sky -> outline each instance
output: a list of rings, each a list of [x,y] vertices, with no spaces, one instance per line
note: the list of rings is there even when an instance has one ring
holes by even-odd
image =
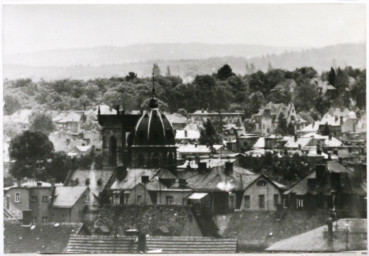
[[[352,43],[365,42],[366,36],[366,8],[364,4],[340,4],[219,4],[131,5],[33,5],[27,4],[3,5],[3,54],[10,54],[57,49],[80,48],[111,45],[116,46],[125,46],[134,44],[155,43],[185,43],[194,42],[218,44],[254,44],[287,47],[320,47],[342,43]]]

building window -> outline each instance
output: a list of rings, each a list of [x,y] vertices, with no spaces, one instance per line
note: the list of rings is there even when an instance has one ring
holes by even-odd
[[[85,197],[85,202],[90,202],[90,194],[86,194]]]
[[[43,216],[42,219],[42,223],[47,223],[48,221],[48,217],[47,216]]]
[[[31,200],[32,202],[36,202],[37,201],[37,197],[35,196],[31,196]]]
[[[287,198],[284,198],[283,201],[283,207],[286,208],[287,208]]]
[[[304,203],[303,199],[297,199],[296,204],[296,208],[303,208],[304,207]]]
[[[257,186],[266,186],[266,181],[264,180],[260,180],[257,182]]]
[[[16,193],[15,196],[15,203],[20,203],[20,193]]]
[[[141,205],[142,203],[142,197],[143,196],[139,195],[137,197],[137,205]]]
[[[42,199],[43,202],[48,202],[48,196],[43,196]]]
[[[260,209],[264,209],[265,207],[265,195],[259,195],[259,207]]]
[[[244,198],[244,208],[250,208],[250,196],[249,195],[245,195]]]
[[[279,195],[278,194],[274,194],[274,199],[273,197],[274,201],[274,206],[277,206],[278,204],[279,199]]]
[[[166,196],[166,204],[168,205],[172,205],[173,203],[173,196]]]
[[[128,204],[129,195],[125,194],[127,195],[124,195],[124,203],[127,204]]]
[[[61,217],[61,222],[64,222],[65,220],[65,215],[63,213]]]

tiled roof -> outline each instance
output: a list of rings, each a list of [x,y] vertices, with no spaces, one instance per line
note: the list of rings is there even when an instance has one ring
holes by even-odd
[[[282,219],[280,211],[246,211],[234,212],[227,216],[228,220],[221,235],[224,237],[228,237],[237,238],[240,250],[250,250],[250,248],[256,248],[260,251],[275,242],[307,231],[325,224],[328,214],[320,211],[286,211]],[[220,219],[220,223],[225,223]]]
[[[63,187],[56,187],[55,190],[55,198],[53,201],[52,205],[53,207],[64,208],[69,208],[73,207],[78,200],[82,195],[88,188],[86,187],[70,187],[72,186],[67,187],[61,186]]]
[[[121,180],[117,180],[112,184],[111,189],[130,190],[134,188],[137,184],[141,183],[141,177],[144,176],[148,176],[150,181],[151,180],[155,177],[169,179],[175,178],[175,176],[165,169],[154,169],[134,168],[128,168],[127,171],[127,175]]]
[[[100,254],[107,253],[137,253],[138,249],[138,244],[135,237],[125,237],[103,236],[88,236],[74,235],[76,236],[71,236],[66,250],[67,253],[96,253]]]
[[[154,237],[148,236],[146,242],[147,252],[176,253],[232,253],[236,252],[237,243],[237,239],[222,239],[199,237],[186,237],[152,236]],[[138,243],[136,237],[124,236],[120,237],[106,236],[72,236],[68,244],[67,253],[138,253]]]
[[[23,226],[19,224],[4,222],[4,253],[61,253],[65,252],[70,236],[77,233],[82,228],[82,224],[65,224],[55,225],[54,223],[44,224],[40,224],[32,226]]]
[[[99,226],[104,226],[108,232],[114,228],[119,236],[125,236],[125,231],[129,229],[137,229],[151,236],[156,235],[162,235],[162,230],[165,229],[167,236],[180,236],[183,232],[189,220],[190,215],[195,216],[190,207],[177,205],[163,205],[141,206],[129,205],[131,206],[124,206],[119,212],[115,212],[111,209],[106,208],[99,210],[98,217]],[[94,226],[94,223],[86,224],[88,226]],[[94,229],[95,228],[91,228],[92,233]]]
[[[184,237],[180,236],[176,237],[148,237],[147,244],[148,252],[151,250],[157,250],[163,253],[227,253],[235,253],[237,248],[237,239],[227,238],[219,238],[197,237]]]
[[[203,173],[199,173],[187,179],[187,183],[189,187],[197,191],[242,191],[245,187],[245,182],[243,176],[256,175],[245,169],[240,167],[236,168],[233,168],[233,172],[229,174],[225,174],[224,167],[211,168],[208,172]]]
[[[274,243],[273,245],[266,249],[267,251],[302,252],[318,252],[329,251],[327,252],[350,250],[348,251],[361,250],[367,250],[367,240],[361,237],[366,236],[367,230],[367,219],[341,219],[333,223],[333,241],[331,244],[328,240],[328,229],[327,225],[309,231]]]
[[[86,180],[90,178],[90,183],[89,187],[93,194],[97,196],[99,195],[99,194],[105,187],[111,178],[113,174],[113,170],[76,170],[68,177],[65,183],[66,186],[70,186],[72,185],[71,181],[78,179],[80,183],[76,186],[86,186]],[[96,183],[100,180],[101,181],[101,185],[100,186]]]

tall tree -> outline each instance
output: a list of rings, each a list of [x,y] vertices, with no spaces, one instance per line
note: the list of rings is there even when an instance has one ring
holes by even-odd
[[[52,156],[54,149],[52,142],[50,142],[47,136],[41,132],[24,131],[22,134],[15,137],[11,140],[9,148],[9,155],[12,160],[14,160],[10,168],[10,172],[13,177],[17,178],[32,177],[41,179],[45,180],[47,177],[47,171],[46,167],[48,161]]]
[[[154,77],[158,77],[161,76],[161,71],[159,65],[156,63],[154,63],[153,66],[153,73]]]
[[[166,76],[171,76],[171,71],[169,66],[167,66],[167,69]]]
[[[278,120],[277,131],[276,131],[278,134],[285,135],[287,134],[287,121],[283,113],[280,113],[279,117],[278,115]]]
[[[200,131],[200,138],[199,140],[200,144],[205,145],[209,145],[207,146],[212,147],[213,145],[221,142],[220,137],[212,123],[208,118],[204,124],[204,128]]]
[[[55,126],[50,115],[43,113],[39,112],[39,113],[34,114],[32,118],[31,119],[30,130],[33,131],[38,131],[43,133],[48,136],[51,132],[55,130]]]
[[[226,64],[223,66],[219,69],[218,68],[217,76],[216,74],[217,79],[221,80],[225,80],[230,77],[235,75],[232,70],[230,66],[227,64]]]

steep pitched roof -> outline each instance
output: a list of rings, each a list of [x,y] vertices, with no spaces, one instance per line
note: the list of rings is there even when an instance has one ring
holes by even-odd
[[[55,199],[53,200],[52,207],[63,208],[69,208],[73,207],[83,194],[88,188],[86,187],[67,187],[61,186],[63,187],[56,187],[55,190]]]
[[[154,181],[153,178],[155,177],[165,179],[174,179],[175,177],[171,172],[166,169],[158,168],[160,169],[146,169],[134,168],[132,169],[128,168],[127,171],[127,175],[122,180],[118,180],[114,181],[110,189],[129,190],[133,189],[137,184],[141,183],[141,177],[144,176],[148,176],[150,181]],[[154,185],[154,183],[151,185],[159,189],[158,185]]]
[[[65,252],[70,236],[74,234],[77,234],[82,227],[82,223],[76,223],[55,225],[54,223],[42,224],[31,226],[25,226],[15,223],[10,223],[4,222],[4,253],[61,253]]]
[[[242,177],[249,175],[255,175],[255,174],[241,167],[235,168],[233,166],[233,172],[228,174],[225,173],[224,169],[221,165],[220,167],[212,168],[208,171],[203,173],[198,173],[193,176],[188,178],[187,181],[189,187],[197,191],[241,191],[245,188],[243,183],[247,181]]]
[[[94,169],[92,170],[78,170],[74,171],[69,175],[68,176],[65,182],[66,187],[67,186],[72,186],[72,181],[74,181],[78,179],[79,183],[77,186],[81,186],[86,187],[86,183],[85,183],[87,179],[90,179],[90,183],[89,187],[93,194],[94,193],[97,197],[99,194],[105,187],[111,178],[113,174],[113,170],[98,170]],[[101,185],[96,184],[100,181],[101,181]]]

